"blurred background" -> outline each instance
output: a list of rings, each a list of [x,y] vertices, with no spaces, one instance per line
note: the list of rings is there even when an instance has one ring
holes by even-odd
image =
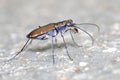
[[[72,1],[66,0],[65,1],[63,0],[58,1],[52,0],[30,0],[26,1],[22,0],[10,0],[12,1],[5,0],[1,0],[0,3],[0,36],[3,36],[0,38],[0,42],[3,43],[3,41],[6,48],[7,44],[11,44],[10,47],[15,41],[14,37],[15,38],[20,41],[19,39],[23,38],[24,39],[22,35],[26,35],[29,32],[35,28],[40,25],[41,26],[52,22],[56,22],[68,19],[73,19],[74,22],[79,23],[88,22],[97,24],[102,27],[101,30],[102,31],[106,30],[105,31],[110,29],[113,24],[119,23],[120,17],[119,5],[118,4],[120,3],[119,0],[113,1],[115,0],[109,0],[111,1],[105,0],[84,0],[86,1],[78,0],[70,0]],[[9,43],[8,38],[11,42],[12,43]]]
[[[0,0],[0,58],[1,62],[0,71],[0,80],[40,80],[38,79],[47,80],[99,80],[119,80],[120,76],[120,68],[119,70],[120,64],[120,53],[120,0]],[[90,48],[85,49],[86,53],[81,55],[80,59],[75,57],[80,53],[77,53],[78,50],[73,50],[73,53],[74,51],[76,55],[71,55],[76,59],[76,63],[67,62],[66,63],[65,61],[63,66],[63,61],[57,61],[62,64],[56,64],[55,66],[51,65],[51,66],[47,64],[52,64],[52,60],[49,61],[50,58],[51,60],[51,56],[48,56],[49,59],[43,61],[38,59],[44,57],[48,52],[48,55],[51,51],[51,48],[46,52],[43,51],[43,53],[41,57],[38,49],[38,54],[35,54],[35,49],[33,52],[29,52],[29,54],[25,54],[25,56],[30,56],[26,58],[32,59],[36,58],[36,61],[32,62],[29,61],[27,62],[17,60],[12,62],[4,63],[2,62],[5,58],[15,54],[14,53],[18,50],[19,50],[26,40],[26,34],[27,34],[32,30],[40,26],[50,23],[54,22],[58,22],[67,19],[72,19],[76,23],[94,23],[100,26],[100,34],[95,37],[98,41],[96,42],[96,46],[88,47]],[[39,57],[37,59],[36,57],[39,53]],[[92,27],[91,26],[91,30],[96,28]],[[59,52],[62,50],[59,50],[55,52]],[[39,63],[42,62],[44,63]]]

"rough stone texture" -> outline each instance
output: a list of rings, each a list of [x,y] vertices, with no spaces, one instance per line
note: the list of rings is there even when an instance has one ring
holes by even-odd
[[[120,0],[1,0],[0,3],[0,80],[119,80],[120,78]],[[19,51],[24,44],[26,40],[26,35],[32,30],[36,28],[40,25],[41,26],[48,23],[61,21],[66,19],[73,19],[77,23],[94,23],[100,26],[100,32],[93,26],[78,26],[88,31],[92,34],[95,40],[95,44],[91,47],[91,39],[85,34],[81,30],[79,34],[75,34],[74,37],[77,43],[84,46],[82,47],[76,47],[73,43],[69,34],[69,32],[64,35],[67,45],[70,54],[74,61],[70,61],[67,55],[61,38],[57,36],[57,44],[55,44],[55,62],[54,66],[52,62],[51,51],[51,39],[43,41],[38,40],[34,40],[32,44],[16,58],[8,62],[3,62],[15,55],[17,51]]]

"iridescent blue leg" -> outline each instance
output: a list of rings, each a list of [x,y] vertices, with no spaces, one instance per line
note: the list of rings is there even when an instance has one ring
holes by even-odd
[[[66,52],[68,56],[71,61],[73,60],[70,56],[68,51],[66,43],[63,35],[61,31],[61,36],[65,45]]]
[[[32,40],[33,39],[28,39],[24,46],[22,48],[18,53],[17,51],[17,55],[16,53],[13,57],[6,61],[9,61],[13,59],[17,56],[26,48],[31,44]],[[31,40],[31,41],[30,42],[30,40]]]
[[[53,37],[52,38],[52,42],[51,46],[52,48],[52,52],[53,64],[55,63],[54,56],[54,48]]]

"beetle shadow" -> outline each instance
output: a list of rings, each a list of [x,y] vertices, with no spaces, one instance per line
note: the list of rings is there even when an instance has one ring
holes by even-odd
[[[51,44],[49,44],[42,47],[37,47],[27,49],[30,51],[37,52],[43,52],[47,50],[52,49]],[[54,49],[58,49],[65,48],[65,44],[63,43],[58,43],[60,44],[54,43],[56,44],[52,44],[54,45]],[[76,46],[74,44],[70,42],[66,42],[67,47],[72,46]]]

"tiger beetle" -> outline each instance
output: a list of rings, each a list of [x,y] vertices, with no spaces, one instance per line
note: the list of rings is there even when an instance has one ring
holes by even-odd
[[[54,23],[50,23],[46,25],[42,26],[40,26],[34,30],[32,31],[26,36],[28,39],[27,41],[19,52],[16,53],[18,54],[15,54],[12,58],[8,59],[11,60],[15,58],[17,56],[30,44],[31,44],[32,40],[34,39],[45,40],[51,38],[51,42],[52,42],[51,46],[52,52],[53,64],[55,63],[54,54],[54,45],[53,45],[54,43],[53,38],[54,38],[59,34],[60,34],[64,43],[65,48],[67,55],[71,61],[73,60],[70,56],[68,51],[65,39],[63,33],[68,32],[66,31],[70,31],[70,34],[73,41],[75,45],[77,45],[79,47],[81,46],[77,44],[75,41],[71,32],[73,32],[78,33],[78,29],[84,32],[91,38],[92,44],[93,46],[94,40],[94,39],[91,34],[86,31],[83,29],[77,26],[80,25],[78,26],[83,25],[92,25],[96,27],[97,27],[98,31],[100,30],[99,26],[95,24],[91,23],[83,23],[79,24],[73,23],[73,20],[71,19],[67,19],[69,20],[65,20],[60,22]]]

